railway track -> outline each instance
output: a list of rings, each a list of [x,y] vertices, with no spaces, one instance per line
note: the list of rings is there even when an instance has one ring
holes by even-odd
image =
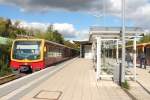
[[[19,78],[23,76],[23,75],[10,74],[10,75],[5,76],[0,78],[0,85],[4,84],[11,81]]]

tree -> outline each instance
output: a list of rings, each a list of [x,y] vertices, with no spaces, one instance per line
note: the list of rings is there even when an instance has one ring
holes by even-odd
[[[58,31],[54,31],[54,33],[55,41],[61,44],[64,44],[64,38]]]
[[[64,38],[57,30],[53,30],[53,26],[51,24],[47,29],[46,33],[44,35],[45,39],[49,40],[50,41],[56,42],[62,44],[63,44],[64,40]]]
[[[39,32],[34,35],[36,38],[40,38],[45,39],[45,33],[41,33]]]
[[[125,44],[128,45],[133,45],[133,41],[129,41]]]
[[[64,41],[64,45],[65,45],[72,48],[79,50],[79,45],[75,43],[71,43],[68,39],[67,41]]]
[[[9,19],[0,18],[0,35],[4,37],[8,37],[10,32],[10,29],[12,25],[11,20]]]
[[[18,19],[16,22],[15,20],[14,27],[17,28],[18,28],[20,24],[20,21]]]
[[[27,30],[22,28],[18,27],[20,22],[18,21],[17,20],[13,26],[12,23],[10,19],[8,19],[0,18],[0,36],[11,38],[16,38],[18,34],[19,35],[28,35],[28,34]]]
[[[150,34],[148,34],[146,35],[139,40],[139,43],[143,43],[150,42]]]

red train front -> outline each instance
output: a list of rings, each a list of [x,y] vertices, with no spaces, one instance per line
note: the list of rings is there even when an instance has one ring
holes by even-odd
[[[11,55],[11,60],[10,65],[13,70],[19,70],[20,72],[27,71],[39,70],[44,68],[43,51],[44,51],[42,47],[44,41],[40,39],[18,39],[14,41],[12,46]]]

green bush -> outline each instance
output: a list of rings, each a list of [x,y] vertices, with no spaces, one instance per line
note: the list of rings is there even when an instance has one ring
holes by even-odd
[[[11,70],[10,68],[11,67],[9,67],[5,64],[1,65],[0,66],[1,66],[0,75],[1,76],[7,75],[13,72]]]
[[[127,81],[126,79],[125,82],[124,81],[121,85],[122,88],[126,89],[130,89],[130,86],[128,82]]]
[[[11,48],[12,43],[13,42],[8,40],[6,44],[4,45],[0,45],[0,76],[3,76],[11,73],[11,70],[9,66],[9,62],[10,58],[9,60],[10,55],[9,57]]]
[[[104,68],[103,71],[106,72],[109,70],[106,68]]]

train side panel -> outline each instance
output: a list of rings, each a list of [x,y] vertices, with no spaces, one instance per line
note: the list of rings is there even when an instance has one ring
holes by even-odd
[[[46,51],[44,53],[44,57],[45,67],[47,67],[57,63],[68,59],[72,57],[71,53],[71,49],[70,49],[66,47],[61,46],[46,42],[45,41],[45,45]]]

